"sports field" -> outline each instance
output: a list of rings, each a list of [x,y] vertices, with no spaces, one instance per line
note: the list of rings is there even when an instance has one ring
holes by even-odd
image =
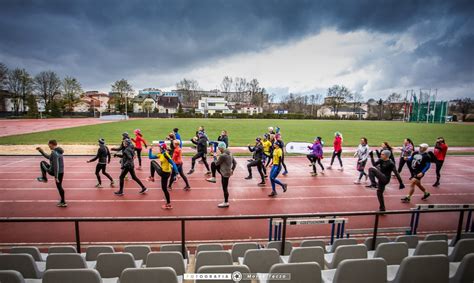
[[[359,142],[360,137],[364,136],[368,138],[370,144],[378,145],[381,141],[386,141],[398,147],[406,137],[411,137],[416,144],[424,142],[432,145],[438,136],[443,136],[450,146],[474,146],[474,124],[423,124],[383,121],[341,121],[313,120],[285,120],[219,119],[134,119],[127,121],[123,121],[104,124],[98,124],[26,134],[9,136],[0,138],[0,145],[15,144],[21,145],[30,144],[41,144],[54,137],[62,144],[95,144],[99,137],[105,138],[110,144],[119,143],[121,138],[121,133],[126,131],[132,133],[134,129],[140,128],[148,140],[154,140],[163,139],[173,128],[178,127],[183,139],[188,140],[194,135],[198,126],[204,126],[210,139],[215,139],[223,128],[229,132],[231,146],[243,146],[253,142],[254,138],[265,133],[268,126],[280,127],[285,141],[311,141],[317,136],[321,136],[327,142],[331,143],[334,132],[339,131],[343,134],[345,146],[356,146]],[[37,127],[42,127],[40,120]]]

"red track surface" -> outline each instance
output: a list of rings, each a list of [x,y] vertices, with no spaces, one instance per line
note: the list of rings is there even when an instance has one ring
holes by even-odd
[[[89,125],[105,123],[113,122],[94,118],[62,118],[60,119],[30,119],[8,120],[0,120],[0,137],[14,135],[29,133],[46,131],[58,129]]]
[[[138,186],[132,181],[126,182],[125,197],[114,197],[112,188],[94,189],[96,182],[94,172],[95,164],[87,164],[85,157],[65,157],[66,172],[64,186],[69,207],[64,209],[55,207],[58,197],[54,182],[38,183],[35,179],[39,174],[39,157],[0,157],[0,217],[37,217],[166,216],[223,215],[358,211],[377,210],[378,206],[375,191],[352,183],[356,177],[355,160],[347,158],[343,160],[346,165],[345,171],[329,170],[323,175],[311,178],[307,160],[301,157],[288,157],[286,161],[290,172],[288,176],[280,176],[281,181],[289,183],[288,193],[284,193],[278,187],[278,198],[269,199],[270,185],[262,188],[256,186],[258,173],[254,172],[254,180],[243,180],[246,175],[246,158],[238,158],[238,167],[230,183],[230,209],[220,209],[216,206],[223,199],[220,183],[212,184],[205,181],[203,165],[197,164],[196,171],[190,178],[192,189],[189,193],[182,190],[184,183],[180,179],[171,193],[174,210],[164,211],[160,207],[163,203],[163,195],[158,182],[152,183],[144,182],[151,189],[147,195],[138,195]],[[433,195],[425,202],[421,201],[421,192],[417,190],[411,204],[402,204],[399,199],[406,194],[406,189],[400,192],[395,178],[385,191],[386,209],[408,209],[418,203],[474,203],[474,170],[471,164],[474,157],[460,156],[449,156],[442,171],[442,185],[437,189],[430,187],[434,180],[434,169],[430,169],[429,173],[423,180]],[[142,242],[175,241],[180,239],[180,223],[144,223],[81,223],[81,241],[86,242]],[[205,222],[187,224],[187,240],[206,241],[249,239],[264,239],[268,237],[268,222],[260,220],[247,221]],[[62,223],[13,223],[0,225],[0,243],[33,243],[74,242],[74,224]],[[422,216],[419,231],[441,231],[456,229],[458,213],[452,214],[428,214]],[[288,227],[288,237],[328,236],[330,231],[328,226],[301,225]],[[409,225],[410,215],[397,216],[384,216],[379,227],[397,227]],[[361,228],[372,227],[373,217],[351,217],[346,228]],[[120,172],[117,159],[107,168],[115,179]],[[144,158],[144,171],[137,171],[142,181],[149,175],[148,159]],[[189,169],[190,160],[185,158],[185,172]],[[408,182],[406,167],[402,178]]]

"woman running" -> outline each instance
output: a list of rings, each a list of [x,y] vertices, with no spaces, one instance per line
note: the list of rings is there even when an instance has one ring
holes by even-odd
[[[358,173],[359,171],[359,176],[357,180],[353,183],[356,184],[361,184],[361,180],[365,175],[365,181],[367,181],[368,175],[369,174],[365,173],[365,168],[369,154],[369,148],[367,138],[363,137],[362,137],[360,141],[360,143],[356,152],[353,157],[358,157],[357,168]]]
[[[105,144],[105,140],[104,139],[100,139],[98,140],[99,146],[99,148],[96,155],[93,159],[87,161],[87,163],[90,163],[96,161],[94,160],[98,160],[98,162],[96,166],[95,174],[97,178],[98,182],[96,186],[94,187],[99,188],[103,188],[101,180],[100,173],[100,172],[110,180],[110,186],[114,188],[114,183],[113,179],[106,171],[107,164],[109,164],[111,159],[111,155],[109,149]]]
[[[140,129],[136,129],[134,132],[135,136],[135,138],[132,138],[132,140],[135,144],[135,150],[137,154],[137,157],[139,164],[138,170],[141,170],[142,166],[141,151],[142,153],[142,143],[146,148],[148,147],[145,139],[144,139]]]
[[[228,188],[229,180],[233,173],[237,165],[236,161],[230,152],[226,147],[225,142],[219,142],[218,149],[221,152],[217,161],[211,163],[212,174],[211,178],[207,179],[208,182],[216,183],[216,172],[218,172],[221,176],[222,187],[224,195],[224,202],[217,205],[220,208],[224,208],[229,207],[229,202],[228,198],[229,198]]]
[[[199,131],[198,135],[198,139],[192,139],[191,142],[197,146],[197,152],[192,158],[192,167],[188,173],[188,175],[194,173],[194,169],[196,160],[201,158],[201,159],[207,170],[206,176],[211,174],[209,166],[206,159],[207,155],[207,146],[208,140],[204,133]]]
[[[289,173],[288,172],[287,167],[284,160],[285,160],[285,152],[284,143],[283,141],[280,133],[278,133],[275,135],[275,139],[278,143],[279,142],[280,149],[282,150],[282,156],[281,165],[283,166],[284,170],[285,171],[281,174],[285,176]],[[277,129],[279,129],[278,127]]]
[[[149,159],[160,159],[160,167],[156,162],[156,165],[152,167],[157,173],[161,178],[161,187],[166,199],[166,204],[161,207],[164,209],[171,209],[172,207],[170,197],[168,190],[168,181],[171,175],[172,171],[178,172],[178,168],[171,158],[167,150],[167,146],[164,142],[159,145],[159,152],[155,156],[153,153],[153,147],[149,149]]]
[[[340,168],[339,170],[343,171],[343,165],[341,157],[342,151],[342,146],[343,138],[341,133],[339,132],[335,132],[335,136],[333,144],[334,148],[334,150],[332,156],[330,166],[326,168],[328,169],[332,169],[332,166],[334,162],[335,157],[337,157],[340,164]]]
[[[407,162],[407,161],[411,156],[414,150],[414,145],[411,139],[410,138],[406,138],[401,149],[401,153],[399,162],[398,171],[400,173],[401,173],[404,166]],[[407,167],[411,167],[408,165],[407,163]]]
[[[393,153],[393,149],[387,141],[384,141],[381,145],[381,150],[376,150],[377,157],[380,158],[381,156],[381,152],[384,150],[389,150],[391,154],[390,153],[390,158],[394,163],[395,165],[395,159]]]
[[[178,172],[172,171],[172,175],[168,186],[171,191],[173,183],[173,181],[174,183],[178,174],[179,174],[185,183],[186,185],[184,188],[185,191],[189,191],[191,189],[187,178],[183,171],[182,150],[179,145],[180,144],[179,140],[175,140],[173,141],[175,148],[172,155],[172,159],[175,164],[176,164]]]
[[[278,180],[277,178],[281,170],[283,153],[281,147],[282,147],[281,143],[278,141],[274,143],[273,159],[273,163],[272,168],[270,174],[270,179],[272,187],[272,192],[267,196],[271,197],[275,197],[277,195],[276,188],[276,184],[280,185],[285,193],[287,190],[287,184],[285,184]]]
[[[267,132],[264,136],[262,143],[264,154],[263,159],[263,163],[265,171],[265,177],[267,177],[266,171],[266,167],[267,167],[271,160],[272,152],[272,143],[270,140],[270,136]]]
[[[120,182],[120,186],[119,191],[113,193],[118,196],[123,196],[124,182],[126,176],[129,172],[134,181],[141,187],[140,194],[145,194],[148,190],[138,178],[135,173],[134,166],[134,157],[135,149],[130,139],[124,139],[121,148],[123,148],[120,153],[114,154],[114,157],[121,157],[121,167]]]
[[[312,146],[308,146],[308,148],[312,150],[312,153],[307,155],[308,160],[311,162],[311,165],[313,169],[312,176],[317,176],[316,162],[317,163],[318,163],[322,170],[323,173],[324,171],[324,167],[321,163],[321,160],[323,156],[322,142],[322,138],[320,137],[316,137]]]
[[[440,172],[443,165],[447,153],[448,147],[443,137],[438,137],[435,145],[434,152],[434,162],[436,166],[436,181],[433,185],[433,187],[438,187],[440,184]]]
[[[373,167],[369,169],[369,176],[371,184],[366,187],[371,188],[377,188],[377,196],[379,203],[379,211],[385,211],[385,206],[383,194],[386,186],[390,182],[391,178],[392,171],[396,176],[399,182],[399,189],[405,188],[402,180],[395,167],[395,163],[390,159],[390,154],[391,154],[389,150],[384,150],[380,153],[381,157],[376,161],[374,161],[373,152],[369,153],[371,161]]]
[[[413,194],[415,190],[415,186],[419,188],[424,194],[423,195],[422,200],[426,200],[430,195],[430,194],[424,187],[421,183],[422,178],[425,176],[431,165],[431,159],[427,151],[429,146],[424,143],[419,145],[419,151],[415,151],[410,158],[408,163],[411,167],[413,176],[410,181],[410,188],[409,193],[407,197],[400,199],[404,203],[409,203]]]
[[[249,151],[254,153],[253,154],[253,159],[248,162],[247,167],[249,174],[245,179],[249,180],[252,179],[252,167],[256,166],[261,178],[261,182],[257,184],[260,185],[265,185],[265,180],[266,170],[264,167],[263,161],[263,157],[264,155],[262,142],[260,137],[258,137],[257,136],[255,145],[252,147],[249,143],[248,147]]]

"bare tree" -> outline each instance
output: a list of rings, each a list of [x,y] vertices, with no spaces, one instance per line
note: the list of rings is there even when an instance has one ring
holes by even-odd
[[[352,97],[353,105],[353,111],[355,116],[357,110],[359,106],[359,109],[361,105],[363,100],[363,95],[357,92],[355,92]]]
[[[117,94],[117,100],[116,102],[120,112],[124,112],[127,113],[128,111],[128,106],[127,104],[129,103],[128,98],[132,95],[134,90],[127,80],[123,79],[117,81],[111,86],[112,88],[112,92],[118,93]]]
[[[399,114],[403,107],[403,105],[399,102],[402,102],[402,95],[398,93],[393,93],[389,95],[385,101],[386,105],[387,105],[386,109],[388,109],[388,117],[391,121],[392,120]]]
[[[24,113],[26,110],[25,104],[27,104],[29,96],[33,95],[33,79],[28,72],[24,69],[22,69],[21,72],[21,90],[20,94],[21,98],[21,109]]]
[[[12,109],[15,114],[18,114],[20,109],[21,100],[22,80],[22,70],[18,68],[13,70],[9,71],[8,75],[7,86],[8,90],[10,93],[11,97],[11,101],[13,105],[13,109]]]
[[[470,98],[466,98],[468,97],[461,99],[458,100],[456,104],[457,108],[457,112],[458,110],[462,115],[462,121],[464,121],[467,115],[471,113],[470,112],[473,107],[474,101]]]
[[[349,89],[344,86],[340,85],[335,85],[330,88],[329,88],[327,93],[327,97],[330,98],[330,106],[332,110],[333,113],[337,116],[340,108],[346,101],[351,100],[353,96]]]
[[[320,107],[319,105],[318,105],[322,97],[322,94],[321,94],[317,93],[319,94],[314,94],[310,95],[309,100],[311,106],[311,110],[310,115],[313,116],[315,111],[317,112]]]
[[[184,91],[183,92],[184,97],[183,98],[184,102],[193,104],[197,103],[197,102],[199,98],[195,96],[195,91],[197,91],[199,87],[198,83],[196,80],[183,78],[180,82],[179,81],[176,85],[176,89]]]
[[[66,111],[71,112],[73,111],[74,107],[79,100],[80,95],[84,92],[83,91],[81,85],[77,79],[72,77],[65,77],[62,82],[63,97],[66,108]]]
[[[249,82],[248,87],[248,89],[250,93],[250,102],[255,105],[260,106],[264,105],[263,104],[263,93],[259,83],[257,79],[253,79]]]
[[[7,67],[4,63],[0,63],[0,89],[4,89],[5,88],[7,84],[8,76],[9,71]]]
[[[248,89],[249,85],[246,79],[244,78],[236,77],[234,80],[234,91],[238,94],[235,96],[233,100],[237,102],[241,102],[243,99],[244,94]]]
[[[44,101],[47,111],[49,111],[51,104],[55,98],[57,98],[60,94],[61,81],[59,77],[55,72],[51,71],[43,71],[36,75],[34,79],[34,85],[37,93]]]
[[[221,86],[221,91],[226,92],[230,92],[233,84],[233,79],[231,77],[225,76],[222,81]]]

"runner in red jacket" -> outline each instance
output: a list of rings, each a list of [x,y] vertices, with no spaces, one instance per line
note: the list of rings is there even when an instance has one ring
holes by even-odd
[[[334,149],[331,160],[330,166],[327,167],[327,169],[332,169],[332,167],[335,157],[337,156],[338,159],[340,164],[340,168],[339,170],[343,171],[343,165],[341,157],[342,151],[342,143],[343,141],[342,134],[338,132],[336,132],[333,144],[334,145]]]
[[[132,138],[133,143],[134,141],[135,147],[135,151],[137,152],[137,156],[139,163],[138,171],[139,170],[141,170],[142,164],[141,156],[142,148],[142,143],[146,148],[148,147],[145,139],[144,139],[140,129],[136,129],[134,132],[135,134],[135,138]]]
[[[440,172],[444,162],[447,153],[448,147],[443,137],[438,137],[435,146],[434,151],[434,155],[435,159],[434,161],[436,165],[436,182],[432,185],[437,188],[440,184]]]

